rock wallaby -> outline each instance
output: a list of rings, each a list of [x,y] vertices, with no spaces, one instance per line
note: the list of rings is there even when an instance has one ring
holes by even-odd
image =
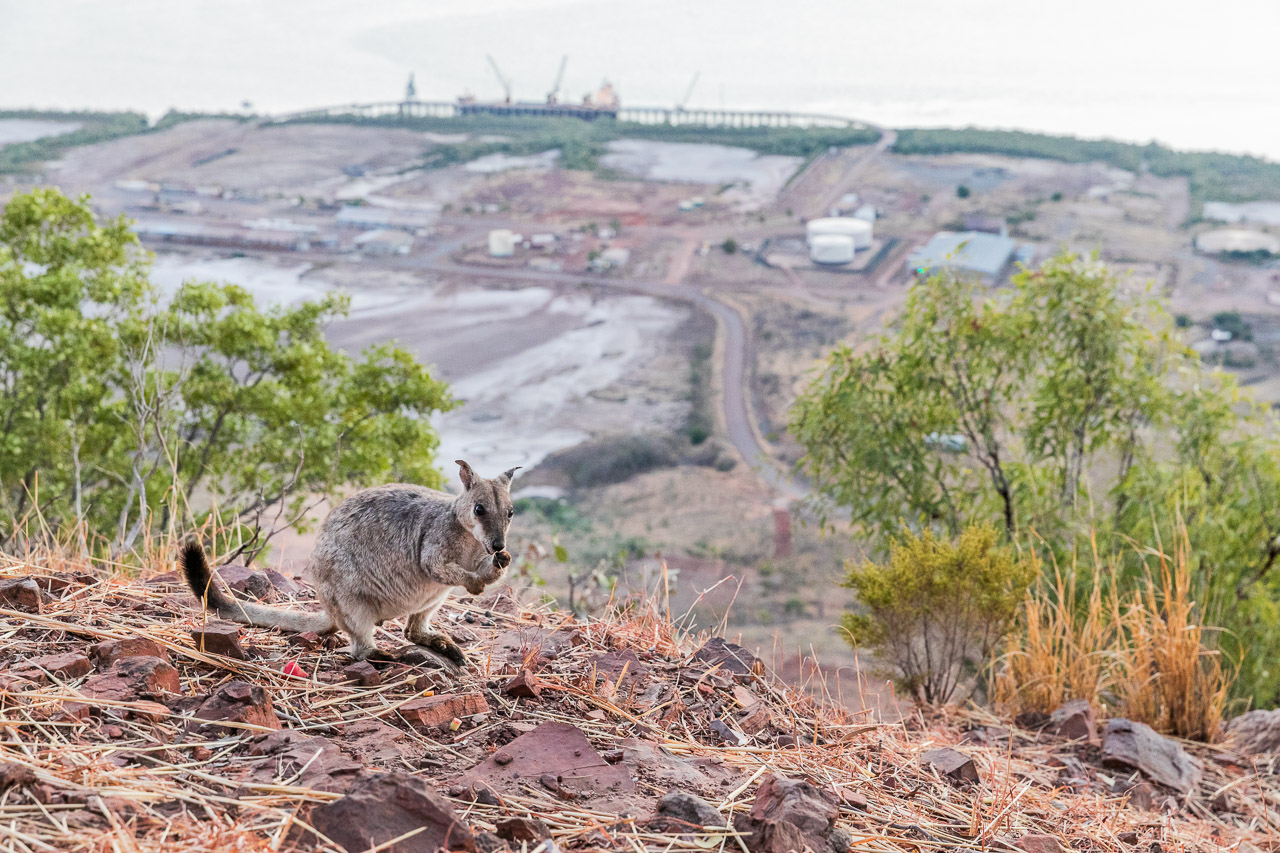
[[[502,576],[511,559],[505,550],[507,532],[514,512],[509,491],[515,467],[492,479],[480,478],[465,461],[458,460],[463,490],[457,497],[417,485],[393,484],[361,490],[343,501],[324,521],[307,568],[324,612],[310,612],[242,602],[227,595],[214,581],[202,546],[194,538],[184,544],[180,557],[181,567],[195,595],[218,616],[252,626],[324,633],[339,629],[351,638],[347,652],[358,661],[377,653],[373,629],[386,620],[407,616],[404,632],[407,641],[432,649],[460,666],[467,662],[464,653],[448,635],[430,626],[432,617],[455,585],[477,594]]]

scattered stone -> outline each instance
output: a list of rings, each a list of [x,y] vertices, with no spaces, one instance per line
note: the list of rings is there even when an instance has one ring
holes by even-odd
[[[524,669],[507,682],[503,689],[506,694],[514,698],[538,698],[541,693],[541,682],[535,674],[528,669]]]
[[[0,581],[0,605],[13,609],[37,613],[41,612],[42,606],[45,596],[39,585],[33,578],[12,578]]]
[[[382,680],[379,672],[369,661],[359,661],[349,665],[343,669],[344,678],[349,681],[355,681],[359,686],[372,687],[380,685]]]
[[[168,663],[169,659],[167,651],[157,642],[149,638],[138,637],[105,641],[91,646],[89,653],[94,665],[99,669],[106,669],[122,658],[137,656],[144,656],[158,658]]]
[[[741,717],[737,721],[738,727],[744,732],[751,735],[758,734],[766,729],[773,722],[772,714],[769,708],[762,702],[757,702],[755,706],[751,708]]]
[[[1121,843],[1133,845],[1137,843],[1139,839],[1138,833],[1133,831],[1126,831],[1117,834],[1117,838]]]
[[[507,842],[494,833],[486,831],[473,832],[473,836],[478,853],[509,853],[510,849]]]
[[[343,747],[348,753],[369,763],[393,763],[397,764],[411,753],[411,748],[404,743],[408,738],[406,732],[377,719],[363,718],[348,723],[343,727],[342,738]]]
[[[919,756],[922,766],[934,770],[940,775],[954,782],[964,784],[978,784],[981,780],[974,760],[960,751],[949,748],[942,748],[928,751]]]
[[[688,832],[705,827],[723,827],[727,825],[724,816],[710,804],[698,797],[680,790],[671,790],[659,801],[655,813],[645,821],[646,825],[662,832]]]
[[[1084,740],[1090,743],[1098,743],[1096,721],[1092,707],[1088,701],[1079,699],[1069,701],[1051,713],[1049,725],[1051,729],[1057,736],[1072,740]]]
[[[243,681],[233,680],[216,689],[199,707],[193,715],[194,722],[210,725],[217,729],[234,734],[241,730],[237,723],[279,730],[281,725],[275,714],[270,695],[264,688]],[[220,723],[234,725],[216,725]]]
[[[152,723],[158,723],[168,718],[171,713],[168,707],[157,702],[149,701],[140,701],[127,708],[126,717]]]
[[[246,659],[245,652],[240,643],[241,629],[237,624],[223,621],[216,621],[191,629],[190,633],[197,650],[241,660]]]
[[[579,729],[567,723],[547,722],[516,738],[468,772],[461,781],[468,783],[483,783],[499,793],[523,794],[521,786],[529,780],[550,777],[557,787],[577,798],[601,798],[606,802],[632,794],[636,788],[626,765],[611,765],[603,759]],[[496,759],[498,754],[504,754],[511,759],[500,764]]]
[[[19,666],[14,668],[14,674],[34,681],[45,681],[48,677],[45,673],[67,680],[79,678],[89,674],[93,668],[87,656],[77,652],[42,656],[25,661]]]
[[[743,734],[735,730],[720,719],[713,719],[709,726],[721,742],[735,746],[745,746],[750,740]]]
[[[1249,756],[1265,753],[1280,752],[1280,709],[1273,710],[1253,710],[1231,720],[1226,727],[1227,738],[1231,745],[1240,752]]]
[[[255,780],[265,783],[297,779],[293,784],[330,792],[343,792],[349,788],[362,770],[362,764],[347,757],[334,742],[321,737],[310,736],[291,730],[281,730],[262,735],[256,739],[248,751],[249,755],[264,758],[258,764],[253,774]]]
[[[1143,811],[1156,811],[1158,807],[1157,791],[1150,783],[1134,778],[1115,780],[1111,788],[1111,793],[1128,797],[1128,806]]]
[[[119,659],[106,671],[89,678],[80,689],[87,698],[113,701],[128,702],[140,699],[161,699],[182,693],[178,671],[166,661],[158,657],[146,656],[132,656]]]
[[[22,786],[34,783],[37,778],[35,772],[25,765],[11,762],[0,763],[0,792],[12,786]]]
[[[1061,853],[1061,844],[1056,837],[1044,834],[1026,834],[1013,842],[1014,847],[1027,853]]]
[[[526,843],[531,847],[550,837],[550,831],[546,824],[539,819],[522,817],[511,817],[498,820],[495,824],[495,829],[498,837],[514,844]]]
[[[750,813],[738,816],[733,823],[736,829],[747,834],[746,846],[753,853],[791,853],[802,850],[810,850],[822,853],[844,853],[849,849],[850,839],[847,833],[834,824],[839,812],[838,804],[831,795],[808,782],[782,779],[767,773],[760,784]]]
[[[738,645],[717,637],[711,639],[695,652],[692,659],[706,665],[708,669],[718,665],[720,671],[730,675],[739,682],[746,683],[759,676],[763,676],[765,671],[763,662],[750,652]]]
[[[401,706],[398,710],[402,717],[417,728],[430,729],[449,725],[453,719],[481,713],[488,713],[490,709],[483,695],[478,692],[457,694],[442,694],[413,700]]]
[[[608,698],[618,693],[625,695],[634,694],[648,682],[650,675],[650,668],[630,649],[610,651],[590,659],[587,664],[588,669],[593,672],[598,686],[597,691],[603,698]]]
[[[450,851],[476,851],[476,842],[469,828],[458,819],[451,805],[420,778],[398,772],[372,776],[355,784],[342,799],[316,807],[310,818],[316,829],[333,841],[350,851],[371,849],[403,836],[408,836],[394,845],[394,853],[435,853],[442,849]]]
[[[1104,767],[1137,770],[1149,779],[1173,789],[1185,795],[1195,788],[1200,779],[1201,770],[1197,762],[1185,752],[1179,744],[1158,734],[1147,725],[1121,718],[1108,720],[1103,747],[1102,763]]]
[[[215,573],[222,579],[224,584],[241,598],[262,601],[267,601],[273,599],[275,590],[271,582],[264,573],[255,570],[241,565],[224,565],[214,568]]]
[[[278,593],[282,594],[289,598],[294,598],[302,591],[300,586],[290,579],[281,573],[275,570],[268,569],[262,573]]]
[[[288,640],[289,644],[297,646],[309,651],[317,648],[322,644],[322,639],[318,633],[310,631],[290,636]]]

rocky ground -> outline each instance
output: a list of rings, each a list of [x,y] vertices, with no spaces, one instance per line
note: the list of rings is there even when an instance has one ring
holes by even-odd
[[[815,701],[777,682],[751,651],[719,638],[684,634],[647,602],[630,602],[607,619],[587,621],[524,606],[502,590],[446,607],[441,622],[467,649],[473,665],[461,672],[389,633],[380,638],[396,662],[351,664],[333,639],[249,629],[206,620],[171,573],[145,578],[49,556],[0,559],[0,845],[14,851],[434,850],[733,850],[754,851],[939,850],[1271,850],[1280,819],[1273,751],[1280,742],[1272,716],[1254,714],[1236,725],[1237,740],[1216,747],[1175,742],[1125,719],[1097,724],[1086,701],[1039,719],[999,720],[978,711],[918,711],[892,725]],[[231,567],[220,571],[239,595],[311,607],[309,589],[282,574]]]

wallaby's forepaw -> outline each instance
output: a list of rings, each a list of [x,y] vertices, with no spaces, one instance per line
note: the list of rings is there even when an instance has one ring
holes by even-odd
[[[464,587],[470,595],[478,595],[482,594],[486,586],[486,582],[480,575],[472,575],[467,578],[464,583]]]

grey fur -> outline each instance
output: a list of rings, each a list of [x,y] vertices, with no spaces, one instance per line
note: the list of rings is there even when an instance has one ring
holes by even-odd
[[[458,459],[464,491],[456,497],[417,485],[391,484],[358,491],[333,510],[323,524],[308,567],[324,613],[309,613],[229,600],[209,584],[206,568],[203,577],[193,555],[183,552],[183,568],[196,594],[221,616],[250,625],[296,631],[343,631],[352,640],[348,652],[358,661],[375,652],[374,628],[386,620],[407,616],[404,635],[411,642],[431,648],[461,665],[466,659],[451,638],[431,626],[431,619],[455,585],[477,594],[503,576],[507,563],[493,559],[504,548],[513,510],[509,490],[515,467],[490,480],[476,476],[468,464]]]

